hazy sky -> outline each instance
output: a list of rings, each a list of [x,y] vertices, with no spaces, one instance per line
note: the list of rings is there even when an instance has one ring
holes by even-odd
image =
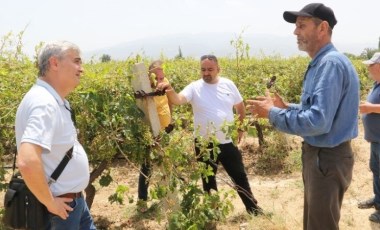
[[[53,40],[68,40],[78,44],[83,51],[88,51],[111,46],[141,38],[152,37],[173,34],[213,32],[232,32],[238,34],[244,29],[246,34],[268,34],[288,36],[293,33],[294,25],[285,22],[282,17],[284,10],[298,10],[312,1],[296,0],[143,0],[66,0],[62,1],[46,0],[2,0],[0,11],[0,37],[11,31],[15,33],[22,31],[27,26],[24,37],[25,50],[30,53],[39,42]],[[380,22],[379,18],[380,0],[326,0],[322,2],[334,10],[338,23],[334,29],[333,43],[362,43],[368,45],[365,47],[377,48],[380,35]],[[204,42],[212,42],[211,38]]]

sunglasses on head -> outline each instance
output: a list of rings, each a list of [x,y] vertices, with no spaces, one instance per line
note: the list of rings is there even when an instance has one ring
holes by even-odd
[[[215,55],[205,55],[201,56],[201,61],[206,60],[204,59],[212,60],[216,62],[218,62],[218,61]]]

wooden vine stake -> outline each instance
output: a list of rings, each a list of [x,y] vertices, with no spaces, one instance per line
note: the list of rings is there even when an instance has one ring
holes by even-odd
[[[139,108],[144,112],[147,122],[149,122],[152,132],[154,137],[158,136],[160,129],[160,123],[154,99],[152,96],[147,96],[149,97],[136,98],[136,103]],[[150,93],[152,90],[148,76],[148,72],[146,67],[145,67],[144,63],[136,63],[133,68],[134,75],[132,79],[132,86],[135,93],[140,92]]]

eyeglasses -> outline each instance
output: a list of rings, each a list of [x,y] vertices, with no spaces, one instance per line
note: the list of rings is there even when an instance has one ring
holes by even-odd
[[[205,55],[201,56],[201,61],[205,60],[206,59],[216,61],[214,62],[218,63],[217,57],[214,55]]]

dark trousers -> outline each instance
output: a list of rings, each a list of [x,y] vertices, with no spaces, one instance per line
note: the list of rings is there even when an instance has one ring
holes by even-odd
[[[324,148],[312,146],[304,142],[302,145],[302,160],[303,170],[302,168],[304,187],[304,209],[303,226],[305,230],[334,230],[339,229],[340,212],[344,195],[351,182],[354,162],[350,141],[349,141],[332,148]]]
[[[375,208],[380,211],[380,143],[372,142],[370,144],[370,149],[371,153],[369,162],[370,168],[373,174],[373,190],[375,197],[374,202],[375,200]]]
[[[152,172],[151,167],[152,167],[149,161],[147,160],[145,160],[141,167],[139,175],[138,186],[138,199],[142,200],[147,201],[148,195],[149,179],[151,175]],[[172,132],[174,128],[173,124],[170,124],[164,129],[167,134],[168,134]]]
[[[151,175],[151,167],[150,163],[146,162],[144,162],[141,166],[138,183],[138,199],[142,200],[147,201],[148,194],[149,180],[149,179]]]
[[[212,188],[217,191],[217,187],[216,180],[215,176],[217,172],[217,166],[219,162],[223,165],[224,169],[231,178],[240,197],[246,208],[249,213],[254,213],[258,209],[257,202],[252,193],[244,167],[242,160],[242,156],[240,152],[236,146],[232,143],[223,144],[219,144],[218,147],[221,150],[214,162],[214,155],[212,150],[214,145],[211,142],[207,147],[210,151],[210,160],[204,161],[201,155],[200,150],[197,146],[197,142],[195,139],[195,151],[199,161],[203,162],[212,167],[214,175],[206,177],[208,179],[202,177],[203,190],[209,193]]]

